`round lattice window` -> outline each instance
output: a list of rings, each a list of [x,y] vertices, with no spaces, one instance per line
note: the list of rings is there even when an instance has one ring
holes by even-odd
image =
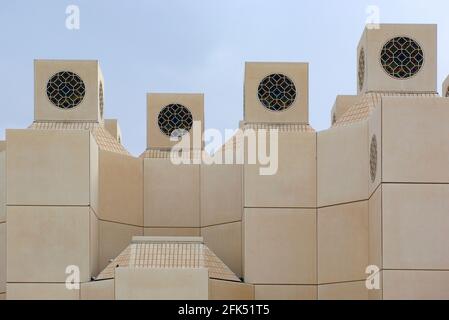
[[[258,96],[261,103],[268,109],[274,111],[282,111],[288,109],[294,102],[296,98],[296,88],[292,80],[286,76],[282,74],[271,74],[263,79],[260,83],[258,89]]]
[[[407,79],[417,74],[420,70],[424,63],[424,54],[419,44],[413,39],[406,37],[396,37],[387,42],[384,46],[381,53],[381,63],[385,71],[391,76],[398,79]]]
[[[365,76],[365,53],[363,47],[360,51],[358,63],[358,77],[359,91],[361,91],[363,89]]]
[[[371,140],[370,149],[370,171],[371,181],[374,183],[377,173],[377,140],[376,135],[373,135]]]
[[[99,103],[100,113],[101,117],[103,117],[104,107],[104,97],[103,86],[102,82],[100,82],[99,87]]]
[[[184,106],[180,104],[170,104],[163,108],[160,112],[158,118],[158,124],[162,132],[166,135],[172,137],[180,138],[190,130],[193,124],[193,118],[191,112]]]
[[[85,95],[85,87],[84,83],[80,77],[76,74],[72,72],[67,71],[63,71],[56,74],[48,81],[47,86],[47,95],[50,101],[56,106],[63,109],[70,109],[75,107],[79,105],[82,101]]]

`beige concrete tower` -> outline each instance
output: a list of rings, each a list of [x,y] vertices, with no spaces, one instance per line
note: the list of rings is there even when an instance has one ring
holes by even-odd
[[[122,142],[122,133],[117,119],[105,119],[104,122],[105,129],[120,143]]]
[[[201,137],[204,125],[204,98],[202,94],[147,94],[147,112],[148,116],[147,125],[147,150],[142,156],[144,163],[144,234],[152,236],[199,236],[200,232],[200,162],[179,165],[172,163],[170,157],[171,148],[189,135],[191,144],[186,149],[192,160],[198,160],[202,149]],[[196,131],[200,134],[200,142],[197,146],[193,141]]]
[[[366,29],[358,46],[358,79],[360,98],[337,120],[332,129],[320,133],[318,137],[318,206],[329,206],[319,210],[319,281],[354,281],[350,284],[338,284],[333,288],[319,289],[319,298],[358,298],[386,299],[448,298],[449,269],[447,245],[449,222],[447,218],[448,177],[444,174],[449,154],[449,144],[447,128],[449,105],[447,99],[438,97],[436,86],[436,25],[380,25],[380,29]],[[364,284],[355,280],[363,276],[364,264],[377,266],[380,270],[381,290],[364,290]],[[329,211],[328,235],[322,233],[327,229],[323,224]],[[332,259],[332,254],[339,254],[338,258]],[[340,224],[339,233],[334,231]]]
[[[418,25],[382,25],[380,31],[390,38],[406,37],[415,41],[399,42],[402,54],[406,57],[412,56],[412,64],[399,68],[393,72],[388,66],[388,59],[380,59],[379,68],[384,68],[393,82],[405,84],[403,91],[413,91],[407,95],[383,96],[370,116],[368,136],[370,169],[369,186],[370,250],[369,263],[378,265],[382,272],[382,289],[378,292],[370,292],[372,297],[387,299],[428,298],[449,298],[447,287],[449,282],[448,237],[449,222],[447,212],[449,190],[447,186],[449,179],[446,168],[449,155],[448,123],[449,119],[449,100],[438,97],[436,85],[436,26]],[[387,41],[382,52],[396,57],[394,50],[384,50],[388,45]],[[407,71],[405,80],[401,68]]]
[[[278,171],[273,175],[260,175],[260,165],[244,163],[244,247],[244,282],[255,284],[255,299],[316,299],[316,266],[316,133],[308,124],[308,63],[247,63],[245,73],[244,111],[245,117],[242,127],[247,132],[253,129],[257,134],[263,129],[278,129]],[[268,143],[271,150],[276,146]]]
[[[28,297],[33,298],[39,297],[43,293],[76,298],[79,294],[77,290],[66,290],[65,283],[67,277],[66,268],[73,265],[79,268],[79,282],[87,282],[97,273],[98,219],[95,213],[98,209],[98,146],[91,133],[72,121],[100,122],[101,118],[99,91],[101,75],[97,61],[35,61],[35,121],[30,129],[20,130],[6,130],[7,148],[7,244],[7,283],[8,299]],[[61,129],[64,125],[73,125],[73,130],[59,130],[58,123]]]
[[[35,122],[26,130],[6,130],[7,148],[7,221],[7,299],[24,298],[56,298],[79,299],[79,290],[67,290],[65,285],[71,266],[79,269],[79,278],[75,270],[73,280],[82,286],[98,274],[99,266],[98,259],[106,249],[98,243],[104,237],[102,224],[108,221],[123,222],[128,226],[134,216],[143,220],[141,205],[142,199],[140,183],[142,166],[137,158],[137,168],[133,169],[130,155],[103,127],[104,83],[97,61],[48,61],[40,60],[35,62]],[[107,242],[108,248],[115,245]],[[120,183],[110,183],[120,179]],[[132,174],[137,175],[134,182]],[[118,252],[124,248],[117,247]],[[114,254],[107,258],[115,258]],[[118,196],[123,191],[123,197]]]

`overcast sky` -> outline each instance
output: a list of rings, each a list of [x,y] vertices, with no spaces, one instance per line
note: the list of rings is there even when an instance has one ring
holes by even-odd
[[[356,48],[368,16],[366,10],[369,5],[377,5],[380,10],[380,21],[386,23],[437,23],[439,30],[439,85],[449,72],[449,2],[445,0],[398,0],[394,1],[328,0],[275,0],[267,1],[221,0],[126,0],[121,1],[101,0],[66,1],[62,0],[3,0],[0,7],[0,139],[4,139],[4,128],[24,128],[33,121],[33,59],[99,59],[105,79],[105,118],[118,118],[122,129],[124,144],[133,155],[139,155],[146,147],[146,92],[200,92],[205,94],[206,128],[229,129],[236,128],[243,115],[243,77],[245,61],[294,61],[310,63],[310,123],[316,130],[323,130],[329,126],[330,110],[337,94],[354,94],[356,90]],[[80,7],[80,29],[75,31],[66,29],[66,6],[74,4]]]

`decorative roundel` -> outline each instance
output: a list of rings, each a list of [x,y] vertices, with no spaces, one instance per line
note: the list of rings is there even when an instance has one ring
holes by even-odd
[[[103,86],[102,82],[100,82],[99,87],[99,103],[100,113],[101,117],[103,117],[104,107],[104,97]]]
[[[162,132],[166,135],[170,137],[174,137],[179,138],[188,132],[189,132],[193,124],[193,118],[191,113],[188,108],[180,104],[171,104],[164,107],[160,112],[158,116],[158,124]]]
[[[422,49],[416,41],[407,37],[396,37],[387,42],[384,46],[381,53],[381,63],[385,71],[391,76],[398,79],[407,79],[417,74],[423,65],[424,61],[424,54]]]
[[[53,75],[47,84],[47,95],[50,101],[56,106],[63,109],[70,109],[75,107],[79,105],[82,101],[85,95],[85,87],[84,83],[80,77],[76,74],[72,72],[67,71],[63,71]]]
[[[282,74],[271,74],[263,79],[260,83],[258,89],[258,97],[261,103],[268,109],[274,111],[282,111],[288,109],[294,102],[296,98],[296,88],[292,80],[286,76]]]
[[[363,89],[365,76],[365,53],[363,47],[360,51],[358,63],[358,77],[359,91],[361,91]]]
[[[377,140],[376,135],[373,135],[371,140],[370,149],[370,171],[371,181],[374,183],[377,173]]]

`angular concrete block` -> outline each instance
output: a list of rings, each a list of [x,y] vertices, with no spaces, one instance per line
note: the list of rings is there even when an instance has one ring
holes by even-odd
[[[117,300],[208,300],[209,288],[208,284],[209,280],[208,273],[208,269],[160,269],[138,268],[124,268],[118,267],[115,273],[115,294]]]
[[[203,228],[201,228],[201,235],[204,239],[204,243],[240,278],[242,275],[242,224],[240,221],[235,223],[224,224]]]
[[[265,123],[269,122],[276,123],[303,123],[307,124],[309,121],[309,114],[308,110],[309,104],[308,91],[309,87],[308,70],[308,63],[277,63],[255,62],[246,62],[245,67],[244,98],[244,121],[251,122]],[[273,111],[265,107],[259,98],[259,94],[258,90],[260,85],[266,77],[274,74],[280,74],[285,76],[294,84],[296,91],[296,95],[293,100],[292,104],[281,112],[277,111]],[[293,96],[287,96],[291,99]]]
[[[177,104],[183,106],[191,113],[192,121],[200,122],[201,135],[204,130],[204,94],[183,94],[161,93],[149,93],[147,96],[147,148],[171,148],[179,142],[177,141],[171,141],[170,136],[165,134],[159,125],[159,116],[166,106],[173,104]],[[190,134],[190,144],[193,148],[194,140],[192,128],[189,132]],[[162,121],[171,120],[162,118]],[[201,143],[198,149],[203,148]],[[180,119],[172,119],[175,121]]]
[[[243,165],[223,165],[216,164],[212,165],[201,165],[201,226],[208,226],[238,221],[242,221],[242,186],[243,182],[242,178],[243,170]]]
[[[348,126],[339,127],[319,132],[317,136],[317,168],[318,190],[318,206],[326,206],[368,199],[369,162],[368,155],[368,125],[366,121]]]
[[[140,227],[105,221],[99,221],[99,273],[109,264],[111,259],[115,259],[131,242],[133,236],[143,236],[143,228]]]
[[[6,287],[7,261],[7,255],[6,234],[6,223],[0,223],[0,293],[2,293],[6,292]]]
[[[7,283],[18,282],[65,282],[67,277],[66,268],[72,265],[78,266],[80,273],[80,281],[84,282],[89,281],[94,274],[91,265],[91,241],[91,212],[88,207],[29,207],[8,206],[7,239]]]
[[[316,209],[245,209],[244,216],[244,276],[245,282],[255,284],[317,284],[316,260],[317,254],[316,249]]]
[[[71,290],[67,289],[65,283],[8,283],[7,288],[7,300],[80,300],[80,290],[75,289]]]
[[[449,156],[449,128],[447,124],[449,120],[449,100],[445,98],[439,98],[383,97],[382,102],[382,117],[383,139],[382,155],[383,169],[383,182],[390,182],[449,183],[449,173],[447,169]]]
[[[200,165],[176,165],[171,163],[170,159],[144,159],[144,227],[185,227],[194,228],[200,226]]]
[[[384,269],[428,269],[449,270],[449,232],[449,185],[397,184],[386,184],[382,186],[383,228],[383,259]]]
[[[368,202],[364,201],[318,209],[318,283],[323,284],[361,280],[366,278],[365,271],[368,264],[368,250],[369,246],[368,223]]]
[[[254,286],[250,284],[235,282],[210,279],[209,282],[209,300],[254,300]]]
[[[104,125],[107,131],[120,143],[122,142],[122,135],[120,127],[117,119],[105,119],[104,121]]]
[[[278,135],[279,139],[278,148],[278,169],[275,175],[260,175],[260,164],[244,164],[244,181],[245,207],[251,208],[256,207],[282,207],[289,208],[293,207],[306,208],[316,207],[317,196],[316,195],[316,134],[312,133],[285,131],[279,131]]]
[[[142,159],[106,151],[101,151],[99,155],[100,166],[99,167],[99,175],[100,187],[99,192],[100,208],[98,214],[102,220],[124,223],[139,226],[143,226],[143,161]]]
[[[383,266],[382,259],[383,259],[382,252],[382,186],[380,186],[372,196],[370,199],[368,204],[369,208],[369,257],[368,261],[369,265],[375,265],[381,270]]]
[[[318,285],[318,300],[368,300],[369,298],[367,289],[365,285],[365,281],[355,281],[357,282],[338,283],[334,284]]]
[[[144,228],[144,236],[156,236],[177,237],[191,237],[200,236],[201,232],[201,228],[165,228],[160,227],[156,228]]]
[[[115,293],[114,289],[115,279],[108,279],[110,280],[97,281],[93,281],[81,284],[80,291],[80,300],[115,300]]]
[[[317,286],[307,285],[255,285],[255,300],[317,300]]]
[[[91,203],[90,184],[91,184],[90,173],[91,168],[90,145],[93,141],[88,131],[72,130],[68,131],[38,130],[7,130],[6,134],[8,143],[7,162],[7,205],[31,205],[38,206],[53,205],[57,206],[82,205],[86,206]]]
[[[408,270],[383,270],[383,296],[384,300],[449,300],[449,271],[430,271]]]

